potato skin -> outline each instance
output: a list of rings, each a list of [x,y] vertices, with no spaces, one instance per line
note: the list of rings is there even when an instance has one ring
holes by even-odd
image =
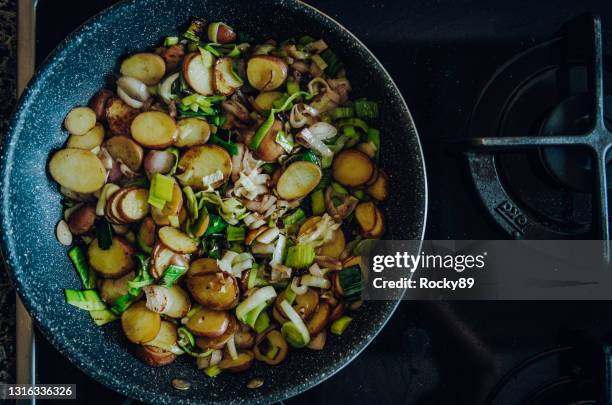
[[[229,317],[229,322],[226,331],[220,336],[212,338],[208,337],[200,337],[196,339],[196,345],[203,350],[214,349],[223,349],[223,348],[227,342],[234,334],[238,332],[239,327],[238,322],[234,316],[230,314]]]
[[[87,233],[91,229],[94,224],[96,217],[95,207],[91,205],[83,205],[78,209],[70,215],[68,222],[69,230],[75,235],[81,235]]]
[[[135,354],[141,361],[150,366],[155,367],[160,367],[168,365],[172,363],[176,360],[177,356],[173,353],[157,347],[142,345],[138,345],[135,349]]]
[[[95,113],[98,121],[103,121],[106,117],[106,112],[107,104],[108,100],[114,97],[114,93],[107,89],[102,89],[89,101],[89,106]]]
[[[230,321],[230,317],[228,313],[224,311],[217,311],[206,308],[202,308],[191,316],[185,325],[194,335],[204,337],[215,338],[223,335],[229,326]]]
[[[184,46],[181,44],[178,44],[162,49],[160,55],[164,60],[166,64],[166,71],[171,72],[175,71],[179,66],[185,54]]]
[[[126,104],[124,101],[117,97],[113,97],[108,99],[105,112],[107,123],[112,134],[117,135],[129,135],[132,122],[139,113],[139,110],[133,108]]]

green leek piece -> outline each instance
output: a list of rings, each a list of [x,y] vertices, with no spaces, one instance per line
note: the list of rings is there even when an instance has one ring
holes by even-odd
[[[340,285],[342,288],[344,299],[349,302],[360,300],[362,297],[363,284],[362,283],[362,276],[361,269],[359,265],[355,265],[347,268],[342,269],[339,273],[339,277]]]
[[[90,289],[80,291],[72,289],[66,289],[64,290],[66,301],[67,303],[81,309],[89,311],[101,310],[105,310],[106,306],[100,297],[98,291]]]
[[[332,182],[331,185],[332,188],[335,193],[344,195],[348,195],[349,193],[347,189],[343,186],[336,182]]]
[[[172,46],[178,44],[179,40],[179,38],[175,36],[168,36],[170,37],[166,37],[164,41],[164,46],[167,47]]]
[[[291,214],[283,218],[283,223],[285,227],[295,224],[303,220],[306,216],[305,211],[300,208],[298,208]]]
[[[210,366],[204,369],[204,373],[209,377],[212,378],[218,377],[217,376],[222,373],[222,370],[216,365],[212,365],[214,366]]]
[[[311,206],[312,214],[315,215],[322,215],[326,210],[324,198],[324,194],[322,190],[317,190],[311,194]]]
[[[257,284],[257,280],[259,269],[259,265],[258,267],[257,263],[253,263],[252,267],[249,273],[247,280],[247,289],[249,289],[254,288]]]
[[[339,336],[342,335],[352,321],[353,320],[351,317],[347,316],[342,316],[342,317],[333,322],[330,329],[331,329],[331,333],[332,333]]]
[[[355,115],[360,118],[369,119],[373,119],[378,118],[379,112],[378,103],[364,99],[359,99],[354,102]]]
[[[353,126],[348,126],[348,125],[343,128],[343,134],[346,136],[350,138],[354,138],[359,136],[359,135]]]
[[[283,336],[286,340],[289,345],[295,348],[301,348],[307,345],[309,343],[305,339],[299,328],[292,322],[285,322],[281,328],[281,332]]]
[[[335,119],[341,119],[350,118],[354,117],[355,113],[353,108],[351,107],[338,107],[333,110],[332,114],[332,118]]]
[[[152,205],[159,209],[163,209],[166,202],[172,201],[174,184],[172,178],[161,174],[156,172],[151,181],[149,193],[149,197],[148,202]]]
[[[319,69],[323,71],[326,69],[327,69],[328,65],[325,61],[320,55],[315,54],[311,56],[311,60],[316,64]]]
[[[257,318],[253,328],[258,334],[263,332],[264,331],[269,327],[270,323],[270,319],[268,314],[264,311],[262,311]]]
[[[119,318],[117,316],[107,309],[102,310],[95,310],[89,311],[91,317],[96,325],[101,326],[116,320]]]
[[[300,87],[299,82],[298,82],[295,80],[288,80],[287,83],[287,93],[290,95],[292,95],[300,91]]]
[[[227,227],[228,223],[219,216],[214,214],[210,214],[210,221],[207,229],[204,235],[205,236],[222,233]]]
[[[241,241],[245,240],[246,234],[246,227],[242,226],[238,226],[228,225],[226,231],[227,237],[227,241],[230,242]]]
[[[310,98],[310,93],[302,91],[298,91],[287,98],[283,104],[280,108],[272,108],[266,120],[258,129],[252,139],[250,144],[250,148],[257,152],[263,140],[272,126],[274,122],[274,118],[276,113],[285,111],[294,100],[299,97],[303,96],[306,98]]]
[[[123,295],[116,299],[110,309],[111,312],[118,316],[122,314],[133,303],[138,299],[138,297],[129,293]]]
[[[285,265],[289,267],[296,268],[307,268],[313,263],[315,256],[315,251],[313,246],[304,244],[305,245],[298,245],[289,247],[287,252],[287,256],[285,260]]]
[[[211,136],[209,142],[220,146],[227,150],[230,154],[231,155],[235,156],[239,154],[239,150],[237,145],[234,142],[230,141],[225,141],[215,134]]]
[[[347,127],[345,126],[350,126],[361,129],[363,133],[367,133],[369,128],[368,124],[363,120],[360,118],[352,117],[354,118],[349,118],[343,119],[337,122],[337,127],[342,128]]]
[[[289,302],[292,306],[294,302],[297,296],[297,295],[293,290],[291,287],[291,283],[289,283],[285,289],[284,300],[288,302]]]
[[[68,255],[74,265],[81,280],[85,289],[89,290],[95,288],[95,273],[90,268],[86,257],[84,252],[82,248],[78,246],[73,246],[68,250]]]
[[[377,129],[373,128],[369,128],[367,132],[368,141],[372,143],[375,147],[376,150],[375,155],[375,159],[377,163],[379,161],[380,139],[380,131]]]
[[[168,288],[172,287],[187,271],[186,267],[174,265],[170,265],[164,272],[161,282],[162,285]]]
[[[339,60],[337,56],[330,48],[324,50],[324,51],[320,53],[321,58],[323,59],[328,66],[325,70],[325,72],[328,76],[333,77],[344,67],[343,63]]]

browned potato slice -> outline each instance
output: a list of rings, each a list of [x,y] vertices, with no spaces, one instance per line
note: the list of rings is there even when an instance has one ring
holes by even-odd
[[[340,318],[344,313],[345,311],[345,304],[343,303],[338,303],[333,309],[331,313],[329,318],[329,322],[333,322]]]
[[[132,342],[138,344],[144,343],[153,340],[157,335],[161,327],[161,320],[160,315],[147,309],[143,300],[132,305],[122,314],[121,319],[122,328],[127,338]]]
[[[115,135],[129,135],[132,122],[139,113],[139,110],[131,107],[118,97],[112,97],[107,101],[106,116],[107,121],[110,131]]]
[[[201,258],[192,262],[187,273],[188,276],[193,276],[201,274],[207,274],[216,273],[221,271],[219,268],[216,260],[211,258]]]
[[[243,371],[251,367],[254,359],[254,355],[252,351],[239,351],[238,356],[235,360],[228,356],[221,361],[218,366],[225,371],[234,373]]]
[[[387,174],[383,170],[379,169],[377,178],[375,182],[366,189],[367,193],[374,198],[379,201],[383,201],[388,197],[389,193],[389,180]]]
[[[298,199],[306,196],[317,186],[321,179],[322,175],[321,170],[317,164],[305,161],[296,161],[288,166],[286,170],[281,175],[276,186],[277,193],[282,199],[289,200]]]
[[[134,249],[129,243],[122,238],[117,236],[113,236],[111,245],[109,249],[103,250],[99,247],[97,238],[93,240],[88,247],[88,256],[91,267],[100,275],[105,278],[119,278],[128,273],[135,267],[135,263],[133,259]]]
[[[364,236],[371,238],[380,238],[384,232],[385,230],[384,220],[383,216],[381,212],[377,207],[376,210],[376,216],[377,218],[375,227],[371,230],[366,232]]]
[[[256,154],[257,158],[264,161],[268,162],[272,162],[277,160],[281,156],[286,153],[284,149],[276,142],[276,136],[278,132],[282,129],[282,124],[280,120],[275,120],[272,126],[266,135],[263,139]]]
[[[193,232],[194,236],[198,238],[203,236],[208,228],[210,221],[210,215],[207,214],[205,217],[202,217],[198,218],[198,220],[195,225],[195,229],[193,229]]]
[[[269,227],[264,225],[256,229],[253,229],[249,230],[246,236],[244,243],[248,246],[250,246],[256,239],[258,237],[263,233],[269,229]]]
[[[251,349],[254,345],[255,341],[255,337],[253,333],[249,330],[241,330],[234,335],[236,349]]]
[[[226,331],[221,335],[217,337],[198,337],[196,340],[196,345],[200,348],[205,351],[209,349],[223,349],[223,348],[231,337],[238,331],[239,326],[235,316],[229,314],[229,322]]]
[[[214,94],[214,80],[213,67],[206,67],[203,62],[200,52],[195,52],[187,55],[183,61],[183,76],[191,88],[201,95],[209,96]]]
[[[286,340],[278,330],[274,329],[266,332],[258,337],[254,350],[255,358],[269,365],[279,365],[285,358],[288,351],[288,346]],[[279,349],[273,357],[268,357],[266,352],[262,354],[260,344],[265,340],[267,340],[268,345]]]
[[[317,309],[311,318],[306,325],[309,332],[312,337],[317,334],[325,328],[326,326],[332,310],[330,305],[323,302],[319,304]]]
[[[97,122],[93,128],[83,135],[71,135],[67,142],[67,148],[74,148],[86,150],[91,150],[101,145],[104,139],[105,131],[103,125]]]
[[[108,100],[114,97],[114,93],[107,89],[102,89],[91,99],[89,103],[89,107],[95,112],[97,120],[102,122],[106,117],[106,112],[107,104]]]
[[[230,309],[236,306],[239,298],[239,290],[237,281],[232,275],[222,272],[211,274],[201,274],[192,276],[188,278],[187,283],[188,288],[194,299],[199,303],[210,308],[220,310]]]
[[[166,320],[162,320],[159,331],[153,340],[146,342],[146,346],[154,347],[165,350],[169,351],[177,347],[177,342],[178,338],[177,329],[175,325],[171,322]]]
[[[187,293],[182,288],[177,285],[169,287],[154,284],[143,287],[143,291],[146,296],[146,304],[148,309],[155,312],[170,318],[175,318],[180,319],[187,315],[191,307],[191,302]]]
[[[287,77],[288,68],[284,60],[274,56],[264,55],[258,55],[249,59],[247,66],[247,78],[252,87],[261,91],[269,91],[277,89],[283,84]]]
[[[308,320],[313,314],[317,307],[319,303],[319,297],[317,293],[313,288],[309,288],[307,292],[301,295],[297,295],[295,300],[292,306],[296,311],[304,320]],[[280,305],[280,303],[284,300],[285,294],[283,290],[277,297],[275,303],[275,307],[279,313],[284,319],[286,316]]]
[[[375,167],[369,157],[362,152],[356,149],[346,149],[339,153],[334,159],[332,165],[332,175],[335,180],[345,186],[354,187],[360,186],[368,182],[372,176]]]
[[[282,97],[282,93],[277,91],[271,91],[265,92],[260,93],[254,100],[253,106],[258,112],[262,113],[271,110],[273,106],[273,102],[281,97]]]
[[[178,215],[183,205],[183,195],[181,189],[175,181],[173,188],[173,194],[172,201],[166,203],[161,211],[162,215],[167,217],[174,216]]]
[[[140,144],[148,148],[155,149],[163,149],[173,144],[178,136],[178,128],[174,119],[164,112],[156,111],[148,111],[139,114],[133,121],[131,125],[131,134],[133,139]]]
[[[341,255],[345,248],[346,244],[345,237],[343,231],[339,228],[334,231],[332,239],[328,242],[319,247],[317,254],[321,256],[325,256],[334,258],[338,259]]]
[[[223,148],[217,145],[211,144],[196,146],[190,148],[182,155],[178,166],[185,173],[179,179],[183,186],[190,186],[195,190],[200,190],[204,188],[202,179],[219,171],[223,174],[223,179],[214,183],[213,187],[219,187],[227,180],[232,170],[232,161],[228,152]],[[189,173],[191,176],[184,176]]]
[[[210,136],[210,127],[207,122],[197,118],[187,118],[178,121],[179,132],[177,141],[175,142],[175,146],[180,147],[188,147],[205,144],[208,140]]]
[[[315,226],[321,220],[321,216],[314,216],[307,219],[307,220],[302,223],[298,231],[298,236],[302,235],[308,231]]]
[[[378,219],[377,214],[377,207],[372,201],[368,202],[361,203],[356,207],[355,212],[355,217],[362,230],[362,233],[367,233],[375,228]]]
[[[281,325],[289,321],[284,315],[280,313],[276,305],[272,309],[272,315],[275,320]]]
[[[213,338],[222,336],[228,328],[230,321],[230,313],[223,311],[218,311],[206,308],[201,308],[188,319],[186,326],[194,335]]]
[[[122,75],[134,78],[149,86],[155,85],[165,76],[166,66],[164,59],[159,55],[152,53],[138,53],[129,57],[122,62],[120,70]]]
[[[155,243],[156,239],[156,227],[155,223],[152,218],[146,217],[142,222],[140,228],[139,227],[138,239],[140,243],[152,248]]]
[[[64,121],[64,125],[70,134],[75,135],[83,135],[90,131],[94,127],[96,123],[96,114],[91,108],[87,107],[76,107],[69,112]]]
[[[83,205],[71,214],[68,220],[68,225],[70,230],[72,234],[77,235],[81,235],[86,233],[93,227],[96,217],[96,211],[94,205]]]
[[[78,193],[91,193],[98,190],[104,185],[106,178],[106,171],[102,163],[98,157],[90,151],[80,149],[69,148],[56,151],[51,158],[49,164],[49,171],[53,179],[62,186]]]
[[[174,251],[180,253],[192,253],[196,251],[198,247],[197,242],[176,228],[168,226],[160,228],[158,232],[158,236],[161,242],[165,244],[169,248]]]
[[[158,243],[153,249],[151,256],[151,260],[150,271],[152,276],[156,279],[160,279],[169,265],[176,265],[186,267],[188,267],[189,257],[188,255],[181,255],[171,250],[162,243]]]
[[[117,203],[117,210],[118,218],[126,223],[139,221],[146,217],[149,213],[148,196],[148,190],[143,188],[130,188],[128,192],[123,193]]]
[[[149,346],[144,346],[138,345],[135,350],[135,354],[141,361],[150,366],[155,367],[160,367],[168,365],[172,363],[176,360],[177,356],[173,353],[169,351],[157,347]]]
[[[127,294],[129,289],[127,282],[131,280],[135,277],[135,273],[132,271],[122,277],[117,279],[102,279],[98,280],[98,289],[99,289],[101,298],[108,304],[111,305],[121,296]]]
[[[130,168],[132,171],[136,172],[141,169],[144,155],[142,147],[127,136],[114,136],[106,141],[105,146],[107,150],[113,159],[120,161]]]
[[[226,96],[233,94],[236,89],[242,86],[242,81],[235,77],[233,71],[233,59],[228,57],[224,57],[217,60],[214,66],[214,85],[217,92]]]

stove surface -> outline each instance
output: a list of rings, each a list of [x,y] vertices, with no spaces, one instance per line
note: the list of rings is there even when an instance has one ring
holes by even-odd
[[[396,81],[412,112],[424,147],[429,183],[429,208],[426,239],[505,239],[509,236],[487,213],[474,188],[466,158],[456,143],[469,136],[469,120],[480,93],[499,67],[515,55],[551,38],[564,23],[586,12],[600,14],[603,24],[603,54],[612,55],[612,4],[596,1],[545,1],[519,0],[511,2],[487,0],[394,1],[338,0],[332,2],[312,0],[311,4],[337,19],[365,43],[381,61]],[[344,402],[348,403],[411,404],[476,404],[481,402],[504,373],[534,354],[575,341],[573,331],[605,343],[612,329],[612,303],[575,302],[485,302],[429,303],[403,302],[384,330],[356,360],[324,383],[284,403],[293,404]],[[115,1],[109,0],[38,0],[37,47],[38,64],[71,31],[92,15]],[[76,383],[79,398],[85,401],[121,402],[122,398],[93,381],[71,365],[39,335],[37,341],[38,377],[39,383]],[[521,371],[521,376],[512,379],[493,403],[518,404],[539,387],[566,376],[560,363],[567,363],[566,351],[552,355]],[[580,385],[563,384],[563,401],[597,399],[601,394],[601,382],[588,380],[589,372],[579,374]]]

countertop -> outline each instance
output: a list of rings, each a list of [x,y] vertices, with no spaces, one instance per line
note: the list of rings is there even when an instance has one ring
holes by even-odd
[[[0,104],[0,134],[4,134],[7,127],[9,117],[15,105],[16,89],[16,0],[0,0],[0,93],[2,97]],[[15,377],[15,342],[14,338],[15,324],[15,295],[5,271],[0,269],[0,382],[13,382]]]

